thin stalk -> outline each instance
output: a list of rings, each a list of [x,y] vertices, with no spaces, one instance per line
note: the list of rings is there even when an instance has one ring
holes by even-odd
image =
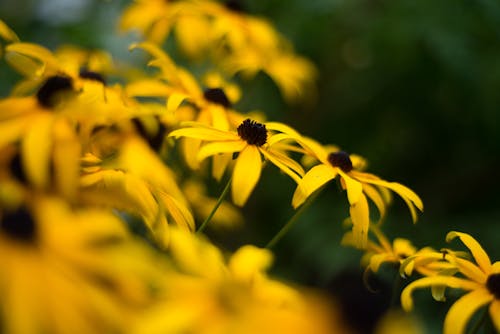
[[[288,221],[272,239],[266,244],[265,248],[270,249],[275,246],[276,243],[280,241],[283,237],[290,229],[294,225],[298,219],[303,213],[314,201],[321,191],[320,189],[307,199],[305,203],[300,207]]]
[[[222,203],[228,192],[230,188],[232,178],[229,178],[229,179],[224,189],[219,197],[217,202],[212,210],[206,219],[205,219],[196,232],[198,234],[202,232],[213,217],[215,213],[219,207]]]

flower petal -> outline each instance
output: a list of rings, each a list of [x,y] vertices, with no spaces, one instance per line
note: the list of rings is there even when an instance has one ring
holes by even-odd
[[[329,181],[336,177],[337,173],[337,170],[326,165],[321,164],[314,167],[309,170],[299,182],[292,199],[292,205],[295,209],[299,206],[314,192]]]
[[[471,252],[476,262],[486,275],[492,272],[492,267],[490,259],[488,255],[477,241],[473,237],[468,234],[454,231],[450,231],[446,237],[446,241],[449,242],[455,238],[458,237],[465,245]]]
[[[476,290],[482,288],[483,286],[475,282],[465,279],[455,277],[443,276],[432,276],[430,277],[425,277],[417,280],[411,283],[402,291],[401,296],[401,304],[404,310],[409,311],[413,310],[413,301],[411,295],[414,290],[417,289],[429,287],[435,285],[443,285],[452,288],[458,288],[466,290]]]
[[[465,333],[467,323],[475,312],[481,307],[493,300],[494,297],[484,288],[470,292],[459,299],[452,305],[447,314],[444,323],[444,334],[448,334]]]
[[[222,153],[228,153],[239,152],[243,150],[246,146],[250,146],[247,143],[241,140],[235,141],[219,141],[211,143],[206,144],[201,147],[197,155],[198,160],[201,161],[210,156]]]
[[[347,192],[348,200],[351,205],[355,204],[361,197],[363,188],[362,187],[362,183],[352,178],[347,174],[342,171],[341,169],[337,168],[345,184]],[[366,196],[365,199],[366,201]]]
[[[350,206],[350,214],[353,225],[353,232],[354,240],[356,247],[361,249],[365,249],[367,245],[369,225],[369,208],[367,200],[365,195],[361,193],[359,197],[358,201]]]
[[[41,188],[48,187],[50,175],[51,153],[53,144],[52,139],[53,116],[48,114],[43,117],[38,118],[37,124],[29,129],[22,142],[21,147],[22,160],[28,179],[32,182],[35,187]]]
[[[232,183],[232,194],[233,202],[239,206],[243,206],[246,202],[251,193],[255,187],[260,177],[262,166],[260,153],[257,147],[249,144],[245,149],[241,151],[237,159],[234,167]]]
[[[189,97],[189,95],[181,93],[173,93],[168,97],[167,102],[167,111],[169,112],[173,112],[178,109],[178,108],[183,101]]]
[[[208,141],[233,141],[240,140],[239,136],[230,132],[223,131],[208,127],[195,125],[192,123],[195,126],[187,127],[175,130],[169,133],[168,137],[186,137],[195,138]]]
[[[284,154],[276,150],[271,150],[259,149],[264,156],[281,170],[291,177],[297,184],[302,179],[298,176],[303,176],[304,172],[301,166],[295,161]]]
[[[500,332],[500,301],[496,299],[495,300],[494,299],[490,305],[489,310],[489,311],[491,319],[496,329],[496,330]]]

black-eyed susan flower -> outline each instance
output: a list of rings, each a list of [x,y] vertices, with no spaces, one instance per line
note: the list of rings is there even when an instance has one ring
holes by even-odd
[[[410,312],[413,308],[412,292],[416,289],[438,286],[466,290],[468,292],[457,300],[451,307],[446,316],[444,323],[444,334],[465,333],[468,322],[476,311],[482,307],[487,306],[491,318],[496,329],[500,331],[500,261],[492,263],[488,255],[478,242],[469,234],[452,231],[446,237],[448,242],[458,237],[470,251],[476,263],[469,260],[450,255],[444,255],[443,259],[455,266],[460,277],[448,275],[438,275],[422,278],[415,281],[408,285],[403,291],[401,295],[401,302],[404,309]],[[445,300],[443,294],[441,300]]]
[[[102,332],[123,332],[134,317],[134,311],[151,303],[153,295],[149,287],[154,286],[160,262],[154,255],[131,237],[122,221],[109,212],[93,208],[72,207],[59,198],[30,191],[16,183],[2,179],[0,186],[0,288],[0,315],[2,319],[0,330],[6,333],[73,333],[77,330],[83,333]]]
[[[301,205],[313,193],[325,184],[339,176],[342,188],[347,190],[347,195],[350,206],[350,214],[353,225],[353,233],[354,243],[361,248],[366,248],[370,221],[368,198],[375,204],[382,218],[385,214],[386,208],[390,200],[390,190],[398,194],[407,204],[414,222],[417,220],[417,209],[423,211],[423,204],[420,198],[413,191],[399,183],[385,181],[372,174],[360,171],[357,167],[362,164],[362,160],[356,156],[347,153],[343,151],[328,152],[322,145],[311,139],[302,137],[296,134],[295,139],[304,148],[305,153],[316,158],[320,163],[309,170],[299,182],[292,200],[292,206],[295,208]]]
[[[376,240],[368,239],[367,246],[361,261],[362,265],[374,273],[378,272],[381,265],[385,263],[389,263],[395,265],[403,278],[411,275],[415,271],[427,276],[434,275],[449,270],[453,270],[454,266],[446,262],[439,261],[442,257],[442,253],[435,250],[430,247],[426,247],[418,249],[414,246],[410,240],[403,238],[395,238],[392,242],[386,237],[377,224],[370,225],[370,232],[374,235]],[[357,247],[351,230],[343,235],[342,244],[348,246]]]
[[[198,123],[187,123],[188,127],[172,131],[168,136],[177,137],[187,137],[200,139],[206,142],[201,148],[198,154],[199,161],[217,154],[237,153],[232,178],[232,198],[234,203],[239,206],[243,206],[255,187],[260,177],[262,168],[262,156],[288,175],[297,182],[303,174],[303,170],[301,166],[282,151],[273,147],[278,142],[287,138],[286,133],[270,132],[274,130],[280,131],[281,127],[279,123],[266,123],[262,124],[246,118],[238,127],[236,131],[224,131]]]

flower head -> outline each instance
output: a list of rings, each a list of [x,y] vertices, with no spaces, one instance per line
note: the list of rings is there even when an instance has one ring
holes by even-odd
[[[468,234],[459,232],[451,231],[446,238],[448,242],[458,237],[471,252],[475,262],[455,256],[447,256],[443,258],[457,268],[456,272],[461,276],[457,277],[448,275],[438,275],[422,278],[415,281],[408,285],[403,291],[401,295],[401,300],[403,308],[408,311],[413,308],[413,301],[411,295],[414,290],[427,287],[443,286],[451,288],[466,290],[468,293],[458,299],[451,307],[445,318],[444,329],[444,334],[465,333],[467,323],[475,312],[482,307],[488,305],[489,313],[496,329],[500,331],[500,260],[492,264],[488,255],[477,241]],[[441,300],[445,300],[443,294]]]
[[[187,123],[188,127],[182,128],[171,132],[168,136],[177,137],[186,137],[199,139],[206,142],[197,153],[200,161],[207,157],[219,154],[228,154],[237,153],[232,178],[232,194],[233,202],[239,206],[243,206],[255,187],[260,177],[262,166],[262,156],[298,182],[303,173],[302,167],[296,162],[290,158],[280,149],[272,146],[287,137],[286,133],[275,134],[268,131],[274,129],[278,131],[284,128],[277,123],[259,123],[246,118],[237,128],[237,132],[220,130],[197,123]]]
[[[396,182],[387,182],[372,174],[360,171],[356,167],[360,159],[343,151],[328,152],[322,145],[309,138],[295,136],[296,140],[304,149],[306,154],[315,157],[320,163],[309,170],[299,182],[291,203],[295,208],[303,204],[306,199],[314,192],[328,182],[338,176],[342,186],[347,191],[347,195],[350,206],[350,214],[353,225],[353,234],[355,246],[366,249],[370,218],[368,199],[372,200],[379,211],[382,219],[385,215],[386,207],[390,201],[390,190],[399,194],[409,207],[414,223],[417,218],[417,209],[423,211],[423,205],[421,199],[410,189]]]

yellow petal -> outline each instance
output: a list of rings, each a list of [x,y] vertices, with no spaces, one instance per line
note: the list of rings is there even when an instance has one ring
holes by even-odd
[[[337,168],[338,171],[342,178],[342,179],[345,183],[347,192],[348,200],[351,205],[355,204],[360,198],[361,197],[363,188],[362,189],[362,184],[358,181],[352,178],[341,170],[342,169]]]
[[[187,94],[179,93],[173,93],[168,97],[167,102],[167,111],[169,112],[173,112],[178,109],[178,108],[183,101],[189,97]]]
[[[219,154],[214,156],[213,155],[212,164],[212,176],[218,181],[220,181],[227,167],[231,161],[232,159],[232,155],[230,154]]]
[[[19,40],[18,36],[15,33],[15,32],[8,27],[3,20],[0,20],[0,37],[9,42],[18,42]]]
[[[475,312],[484,305],[493,300],[494,297],[484,288],[470,292],[459,299],[452,305],[447,314],[444,323],[444,334],[450,334],[465,333],[467,323]]]
[[[189,231],[194,231],[195,227],[194,220],[188,208],[178,201],[173,197],[165,193],[161,193],[161,197],[166,208],[168,213],[170,214],[177,225]]]
[[[54,172],[56,185],[63,195],[71,199],[76,195],[78,183],[78,178],[80,174],[80,144],[75,134],[72,130],[70,125],[66,122],[59,121],[54,124],[54,147],[53,151],[54,159]]]
[[[383,198],[376,188],[366,183],[362,185],[363,187],[363,191],[369,199],[371,199],[377,208],[379,212],[380,216],[379,220],[381,220],[385,217],[386,211],[386,203],[385,203]]]
[[[271,150],[259,149],[266,159],[267,159],[288,175],[297,183],[299,183],[301,179],[300,176],[304,176],[304,172],[301,166],[295,161],[284,154],[276,150]]]
[[[369,223],[369,209],[367,200],[365,195],[361,193],[359,197],[358,201],[350,206],[350,215],[352,220],[353,226],[353,234],[354,240],[356,247],[361,249],[365,249],[367,244],[368,237]]]
[[[262,249],[249,245],[245,245],[237,250],[231,257],[229,261],[228,266],[231,272],[236,279],[241,282],[250,283],[253,281],[255,276],[264,272],[271,264],[273,259],[272,254],[268,249]]]
[[[240,139],[236,141],[224,141],[220,142],[208,143],[202,146],[199,151],[197,157],[199,161],[201,161],[210,156],[222,153],[228,153],[239,152],[243,150],[248,144]]]
[[[253,145],[247,145],[247,147],[241,151],[237,159],[234,167],[232,183],[232,197],[235,204],[242,207],[246,202],[251,193],[255,187],[260,177],[262,165],[260,153],[257,147]]]
[[[49,70],[56,72],[59,68],[57,60],[50,50],[46,48],[36,44],[19,42],[20,43],[13,43],[8,45],[5,50],[6,52],[6,56],[10,56],[19,55],[30,58],[39,62],[45,67]],[[31,73],[38,76],[42,74],[41,72]]]
[[[375,273],[377,272],[381,264],[385,262],[395,262],[395,257],[390,254],[376,254],[370,257],[370,269]]]
[[[492,269],[491,261],[488,255],[477,241],[473,237],[468,234],[454,231],[450,231],[446,237],[446,241],[449,242],[455,238],[458,237],[465,245],[471,252],[476,262],[485,274],[489,274]]]
[[[146,79],[131,83],[126,86],[125,90],[128,96],[154,97],[164,97],[168,92],[169,86],[157,80]]]
[[[230,132],[223,131],[212,128],[199,126],[195,126],[193,127],[188,127],[175,130],[169,133],[168,137],[186,137],[195,138],[208,141],[232,141],[240,140],[239,136]]]
[[[314,192],[329,181],[336,177],[337,173],[337,170],[328,166],[322,164],[314,167],[309,170],[299,182],[297,187],[294,193],[292,201],[292,205],[295,209],[299,206]]]
[[[460,278],[455,277],[443,276],[433,276],[431,277],[425,277],[417,280],[411,283],[402,291],[401,298],[401,304],[404,310],[409,311],[413,310],[413,301],[411,295],[414,290],[417,289],[429,287],[433,285],[443,285],[452,288],[457,288],[467,290],[472,290],[481,289],[483,286],[472,281]]]
[[[52,131],[53,119],[52,115],[48,114],[43,117],[38,118],[36,126],[32,126],[26,135],[23,139],[21,146],[22,161],[28,178],[33,184],[35,187],[44,188],[49,185],[52,143]]]
[[[500,301],[498,300],[493,300],[489,308],[489,313],[493,323],[497,331],[500,332]]]

